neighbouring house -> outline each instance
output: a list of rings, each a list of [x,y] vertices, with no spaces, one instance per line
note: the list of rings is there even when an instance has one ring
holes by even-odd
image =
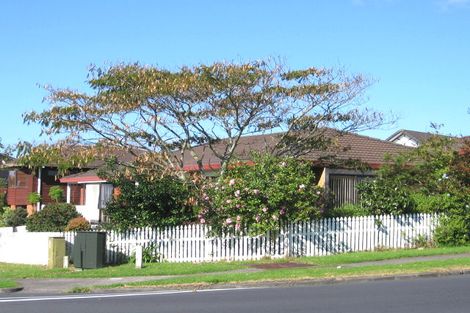
[[[456,139],[460,142],[463,138],[464,139],[470,140],[470,136],[463,137],[449,136],[427,132],[423,132],[403,129],[394,133],[385,140],[398,144],[414,148],[422,145],[426,141],[434,137],[434,136],[438,136],[448,138]]]
[[[332,137],[332,148],[327,151],[313,151],[302,157],[311,161],[319,184],[334,195],[334,205],[339,206],[346,203],[356,203],[358,199],[356,185],[362,180],[374,176],[374,171],[384,164],[384,158],[386,154],[395,155],[410,148],[390,142],[351,133],[340,133],[331,129],[325,134]],[[89,220],[100,222],[105,221],[106,217],[104,211],[106,204],[116,191],[111,184],[99,177],[96,168],[86,171],[66,176],[60,179],[61,183],[67,184],[67,202],[75,204],[79,212]],[[242,161],[248,161],[252,152],[264,152],[278,140],[276,134],[269,135],[258,135],[241,137],[235,152],[236,157]],[[221,166],[221,162],[206,145],[201,145],[194,148],[195,152],[202,157],[202,165],[206,175],[216,176]],[[187,153],[184,158],[184,170],[189,172],[198,170],[198,165],[192,156]],[[357,169],[358,162],[362,165],[361,169]]]
[[[53,201],[49,196],[49,191],[52,186],[62,186],[65,192],[66,186],[59,181],[57,177],[57,168],[50,166],[44,167],[34,170],[19,165],[13,160],[8,161],[0,169],[0,178],[2,182],[0,186],[0,192],[6,195],[5,199],[6,205],[14,209],[18,207],[22,207],[27,208],[28,214],[32,214],[36,210]],[[41,202],[32,204],[28,202],[28,195],[34,192],[38,193],[41,197]]]
[[[78,212],[84,216],[88,220],[92,223],[100,223],[106,221],[106,217],[103,210],[108,202],[116,191],[113,185],[98,176],[97,169],[93,169],[91,170],[66,176],[60,179],[61,183],[66,184],[66,201],[76,206]]]

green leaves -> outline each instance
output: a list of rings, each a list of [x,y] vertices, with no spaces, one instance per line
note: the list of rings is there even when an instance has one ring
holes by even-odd
[[[286,138],[280,137],[278,144],[285,147],[286,141],[298,143],[290,155],[299,156],[312,149],[318,139],[318,127],[331,126],[351,130],[361,129],[382,123],[382,117],[366,111],[358,115],[356,108],[361,102],[361,95],[370,83],[360,75],[346,75],[341,70],[314,68],[291,70],[274,60],[263,60],[236,63],[218,62],[171,70],[155,66],[145,66],[138,63],[118,64],[105,68],[91,67],[88,76],[89,93],[67,89],[46,88],[49,94],[46,100],[52,107],[41,112],[31,112],[24,115],[24,122],[37,123],[43,127],[43,134],[50,135],[60,134],[64,144],[91,146],[98,143],[130,150],[139,150],[149,154],[158,154],[163,157],[152,168],[161,172],[151,174],[157,176],[168,169],[180,176],[183,172],[184,160],[189,154],[199,165],[203,155],[195,152],[192,145],[205,143],[222,164],[222,175],[233,158],[241,135],[275,131],[286,131]],[[287,150],[270,147],[272,154]],[[38,150],[31,150],[31,154],[42,153]],[[34,166],[42,162],[30,162]],[[176,149],[182,153],[173,153]],[[68,162],[59,158],[59,162]],[[44,160],[44,153],[39,159]],[[222,142],[219,138],[227,138]]]

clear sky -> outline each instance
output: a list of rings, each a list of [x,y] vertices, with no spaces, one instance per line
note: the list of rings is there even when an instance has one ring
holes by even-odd
[[[392,112],[401,117],[395,126],[366,133],[383,139],[398,129],[430,131],[430,122],[443,123],[443,133],[470,135],[470,5],[470,0],[350,0],[298,1],[294,0],[182,1],[132,1],[116,0],[88,1],[6,0],[0,2],[0,133],[3,143],[15,143],[18,139],[38,142],[39,127],[23,125],[21,115],[25,111],[45,109],[48,105],[41,102],[45,93],[37,84],[83,89],[89,64],[106,65],[122,62],[138,62],[171,68],[223,60],[245,61],[270,57],[281,57],[291,69],[313,66],[344,67],[351,73],[363,73],[377,81],[367,92],[368,106],[385,113]]]

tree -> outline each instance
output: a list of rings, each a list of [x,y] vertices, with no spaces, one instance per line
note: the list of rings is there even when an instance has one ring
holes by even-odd
[[[445,216],[440,219],[435,238],[438,243],[455,245],[470,242],[470,141],[463,138],[453,138],[442,136],[434,136],[419,147],[404,153],[396,158],[379,170],[378,177],[373,181],[365,181],[359,188],[361,196],[361,205],[370,212],[374,214],[399,214],[413,212],[436,213],[444,213]]]
[[[243,63],[218,63],[186,67],[173,71],[151,66],[143,66],[137,63],[116,65],[104,69],[92,66],[87,83],[92,91],[88,93],[65,89],[47,88],[49,95],[46,99],[52,106],[41,112],[31,112],[24,115],[25,123],[39,123],[43,128],[43,134],[64,136],[62,140],[53,146],[37,146],[23,161],[28,164],[39,165],[52,156],[69,164],[81,164],[111,147],[125,149],[138,160],[133,166],[157,176],[169,172],[182,175],[184,155],[189,155],[196,160],[199,170],[203,171],[202,161],[203,155],[197,154],[192,147],[204,143],[221,161],[223,177],[242,135],[277,132],[276,144],[270,147],[270,153],[280,156],[284,155],[299,156],[330,143],[322,136],[324,127],[334,127],[341,130],[356,131],[378,126],[384,122],[383,115],[360,107],[363,101],[363,93],[370,83],[361,75],[347,75],[341,70],[310,68],[299,70],[288,70],[284,65],[271,61],[255,61]],[[70,145],[88,148],[87,153],[82,152],[81,157],[70,163]],[[63,157],[66,149],[69,157]]]

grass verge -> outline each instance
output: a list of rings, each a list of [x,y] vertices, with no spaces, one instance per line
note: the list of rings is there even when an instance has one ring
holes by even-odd
[[[147,276],[186,275],[199,274],[208,274],[216,272],[224,272],[245,269],[251,264],[261,263],[284,262],[288,261],[300,263],[305,263],[313,265],[317,267],[335,267],[339,265],[354,263],[411,257],[452,254],[470,253],[470,246],[454,247],[423,249],[411,249],[393,250],[369,252],[349,253],[320,257],[306,257],[287,259],[278,259],[274,260],[266,259],[258,261],[235,262],[191,263],[155,263],[146,265],[143,269],[135,269],[134,264],[126,264],[82,271],[76,271],[72,269],[48,269],[42,266],[11,264],[0,263],[0,279],[9,279],[11,280],[29,278],[97,278],[114,277]]]
[[[18,285],[15,281],[7,279],[0,279],[0,289],[7,288],[14,288],[18,287]]]
[[[183,287],[206,286],[216,284],[229,284],[263,282],[280,282],[306,280],[312,280],[343,279],[360,277],[365,278],[369,277],[411,274],[419,274],[429,272],[446,272],[456,270],[470,270],[470,258],[459,258],[461,259],[440,260],[390,265],[380,265],[348,268],[340,267],[340,268],[328,266],[329,267],[292,268],[249,273],[232,273],[210,274],[202,276],[196,276],[178,277],[160,280],[148,281],[123,284],[117,284],[102,286],[96,286],[93,288],[111,288],[134,287]]]

